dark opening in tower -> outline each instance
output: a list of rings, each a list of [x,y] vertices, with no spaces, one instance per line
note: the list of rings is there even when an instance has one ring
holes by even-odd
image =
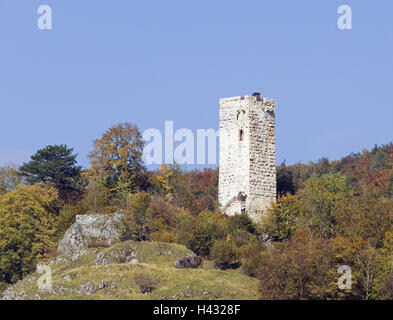
[[[239,140],[242,141],[244,140],[244,133],[243,129],[240,129],[239,132]]]

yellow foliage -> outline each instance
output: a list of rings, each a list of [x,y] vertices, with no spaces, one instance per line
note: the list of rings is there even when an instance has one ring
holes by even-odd
[[[156,179],[158,183],[166,198],[168,199],[172,197],[173,188],[170,183],[170,179],[173,173],[169,171],[165,163],[163,164],[162,164],[156,176]]]
[[[22,186],[17,187],[15,191],[8,192],[0,197],[0,281],[13,282],[20,278],[25,274],[31,271],[36,260],[47,256],[49,252],[55,248],[54,233],[55,235],[55,220],[56,216],[55,211],[58,199],[58,191],[52,187],[44,185]]]

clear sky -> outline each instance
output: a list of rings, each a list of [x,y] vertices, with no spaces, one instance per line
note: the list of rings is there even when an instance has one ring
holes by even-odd
[[[250,94],[255,91],[276,99],[276,134],[278,163],[285,159],[288,164],[322,158],[337,159],[350,153],[392,141],[393,97],[393,0],[332,0],[210,1],[52,0],[0,0],[0,165],[27,161],[35,151],[49,144],[65,144],[75,148],[81,165],[88,166],[87,156],[93,141],[114,124],[127,121],[137,124],[141,131],[150,128],[164,129],[164,120],[173,120],[175,128],[204,129],[211,128],[218,129],[218,98]],[[45,4],[52,7],[54,29],[43,31],[37,27],[37,7]],[[338,7],[345,3],[352,7],[353,29],[344,31],[337,28]]]

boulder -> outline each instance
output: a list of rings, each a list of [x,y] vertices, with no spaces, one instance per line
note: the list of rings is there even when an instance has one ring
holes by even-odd
[[[111,246],[115,241],[120,240],[120,234],[118,228],[119,223],[123,217],[123,214],[119,213],[113,214],[100,214],[76,215],[76,221],[66,232],[63,238],[60,242],[57,251],[59,255],[71,256],[76,254],[88,246],[89,243],[99,242],[101,244],[105,243],[107,246]]]
[[[184,258],[180,259],[177,260],[174,265],[175,267],[180,269],[191,268],[195,268],[199,267],[202,261],[202,258],[198,256],[194,255],[192,256],[188,256]]]

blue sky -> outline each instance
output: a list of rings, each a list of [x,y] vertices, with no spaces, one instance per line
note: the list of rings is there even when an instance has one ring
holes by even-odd
[[[164,120],[174,120],[175,129],[218,128],[218,98],[250,94],[255,91],[276,99],[276,134],[278,163],[285,159],[288,164],[324,158],[337,159],[350,153],[392,141],[393,98],[393,2],[364,0],[230,1],[192,1],[66,0],[0,0],[0,165],[25,162],[36,150],[50,144],[66,144],[74,148],[82,165],[88,166],[87,156],[93,141],[114,124],[127,121],[137,124],[141,131],[150,128],[164,129]],[[351,5],[353,13],[353,29],[342,31],[337,28],[337,8],[343,4]],[[37,8],[44,4],[51,6],[53,13],[53,30],[43,31],[37,28]]]

